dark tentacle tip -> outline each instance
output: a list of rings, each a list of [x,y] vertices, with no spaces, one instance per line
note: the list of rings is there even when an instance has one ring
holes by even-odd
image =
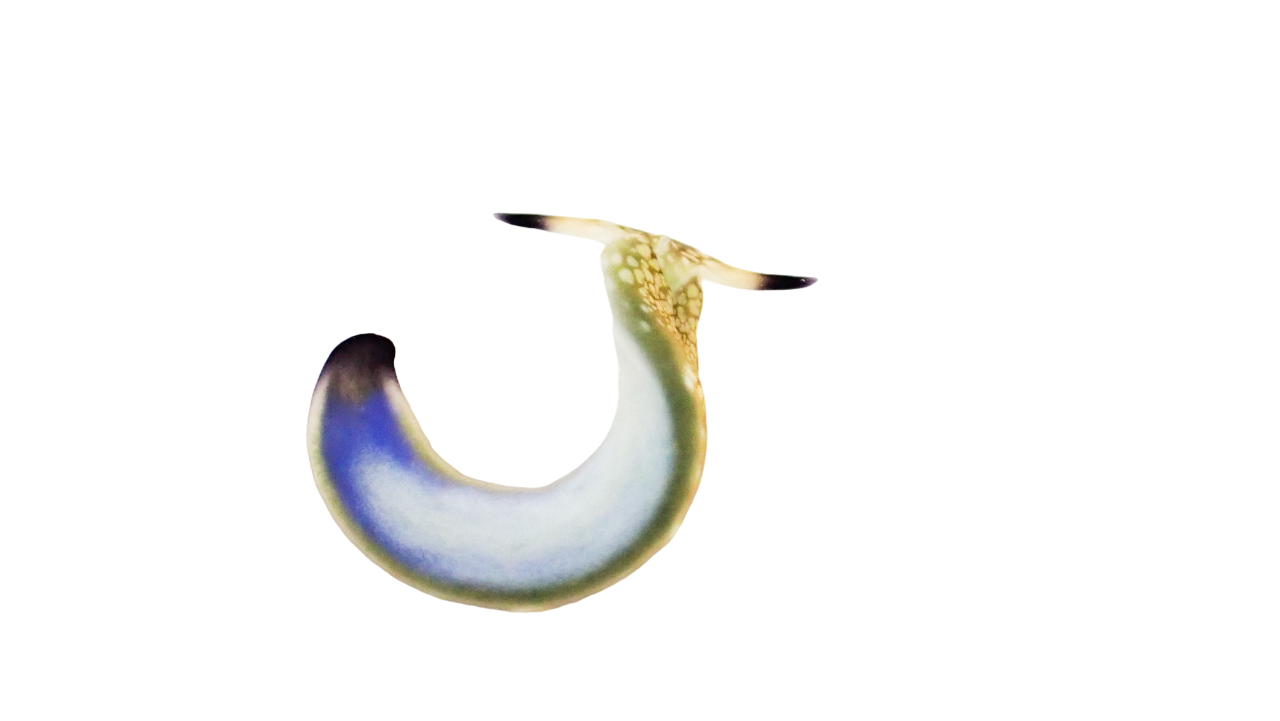
[[[543,215],[529,214],[517,214],[495,213],[494,217],[503,222],[516,226],[542,230],[546,230],[546,225],[547,217]]]
[[[347,401],[360,401],[379,385],[384,378],[395,378],[394,362],[395,354],[394,344],[387,338],[374,334],[361,334],[347,339],[338,345],[331,353],[322,370],[321,377],[328,375],[335,390]]]
[[[802,288],[807,287],[817,282],[817,278],[780,275],[765,275],[757,289],[760,290],[784,290]]]

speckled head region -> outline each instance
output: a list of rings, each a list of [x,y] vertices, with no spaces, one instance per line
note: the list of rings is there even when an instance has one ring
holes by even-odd
[[[640,234],[633,237],[622,238],[606,246],[601,259],[616,317],[624,318],[634,315],[634,324],[642,336],[661,332],[669,335],[695,377],[698,366],[696,332],[702,305],[702,291],[696,269],[699,261],[697,251],[663,236],[656,237]]]
[[[329,388],[346,402],[353,403],[363,401],[387,379],[395,379],[394,361],[395,357],[395,346],[389,339],[375,334],[361,334],[347,339],[338,345],[331,353],[322,370],[321,377],[329,377]]]

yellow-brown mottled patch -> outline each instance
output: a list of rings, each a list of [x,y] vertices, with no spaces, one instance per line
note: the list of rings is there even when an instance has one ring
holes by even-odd
[[[663,273],[664,267],[661,257],[641,249],[647,247],[642,243],[638,243],[631,251],[650,260],[634,274],[637,290],[643,303],[640,307],[662,327],[672,331],[695,374],[699,367],[698,346],[698,326],[703,310],[703,285],[698,277],[681,269],[671,274]],[[690,256],[678,251],[674,260],[682,265]],[[681,287],[673,288],[669,282],[673,277],[684,281]],[[649,265],[659,273],[651,273],[644,266]],[[678,241],[668,241],[677,246]]]
[[[648,313],[656,324],[669,330],[676,336],[690,366],[696,375],[698,365],[697,358],[696,330],[701,308],[701,295],[700,282],[695,271],[703,256],[697,251],[669,238],[640,235],[627,240],[628,247],[620,250],[627,253],[625,263],[637,269],[628,273],[625,267],[618,272],[623,279],[635,283],[641,302],[641,309]]]

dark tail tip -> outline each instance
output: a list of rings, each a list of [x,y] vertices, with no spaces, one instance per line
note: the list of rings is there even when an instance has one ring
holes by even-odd
[[[530,228],[542,230],[546,230],[546,216],[533,214],[517,214],[495,213],[494,217],[499,220],[515,226]]]
[[[347,401],[361,401],[387,377],[395,378],[394,362],[395,354],[394,344],[387,338],[374,334],[363,334],[349,338],[338,345],[331,353],[323,368],[321,376],[330,376],[332,387]]]
[[[803,277],[780,275],[764,275],[760,285],[756,288],[759,290],[784,290],[802,288],[812,285],[817,282],[817,279],[812,277]]]

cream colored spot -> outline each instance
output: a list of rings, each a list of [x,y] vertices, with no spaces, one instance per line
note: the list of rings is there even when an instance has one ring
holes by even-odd
[[[623,281],[629,284],[633,283],[633,276],[631,270],[627,268],[623,268],[618,271],[618,277]]]
[[[614,252],[610,258],[611,262],[615,265],[620,265],[622,262],[622,256],[619,252]]]
[[[639,254],[643,257],[647,259],[651,257],[651,250],[648,245],[642,244],[635,248]]]
[[[628,256],[626,260],[629,266],[635,267],[639,267],[639,262],[637,258],[633,256]]]
[[[651,330],[651,326],[648,322],[641,320],[638,324],[641,330],[647,332]]]

